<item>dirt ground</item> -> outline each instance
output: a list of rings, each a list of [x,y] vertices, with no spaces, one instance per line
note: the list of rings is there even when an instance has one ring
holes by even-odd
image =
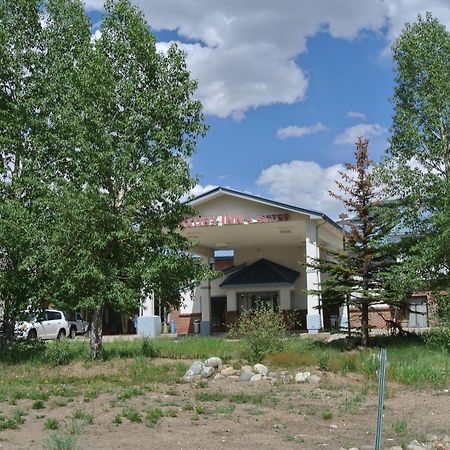
[[[19,406],[27,411],[24,424],[15,430],[0,431],[0,448],[4,450],[25,449],[45,449],[48,436],[53,433],[68,434],[76,410],[93,416],[92,424],[79,420],[79,434],[76,448],[86,450],[141,449],[213,450],[224,449],[333,449],[357,447],[361,450],[373,448],[377,400],[376,385],[359,376],[316,372],[321,378],[320,385],[306,384],[273,385],[266,381],[254,383],[223,379],[215,381],[160,384],[152,390],[137,393],[130,398],[119,398],[117,391],[103,392],[95,398],[75,397],[71,399],[52,397],[46,401],[42,409],[32,409],[33,400],[18,400],[16,405],[0,404],[1,414],[8,415]],[[423,440],[427,434],[443,435],[450,434],[450,394],[448,389],[412,388],[388,382],[384,411],[383,448],[409,443],[412,439]],[[146,419],[146,412],[150,407],[165,412],[154,426]],[[123,416],[125,409],[139,412],[143,422],[133,422]],[[56,419],[60,425],[58,431],[44,430],[44,423],[49,419]],[[217,394],[214,401],[209,394]],[[71,368],[81,372],[82,367]]]

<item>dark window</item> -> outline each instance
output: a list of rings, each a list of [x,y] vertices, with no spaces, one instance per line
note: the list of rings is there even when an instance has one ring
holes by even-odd
[[[52,311],[46,311],[47,319],[48,320],[59,320],[63,317],[62,316],[60,312]]]
[[[265,292],[243,293],[238,293],[238,304],[239,312],[250,309],[255,309],[259,307],[266,306],[270,306],[274,309],[279,308],[279,292]]]

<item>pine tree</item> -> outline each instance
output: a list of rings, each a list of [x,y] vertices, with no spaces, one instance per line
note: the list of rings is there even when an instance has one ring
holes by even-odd
[[[336,181],[338,192],[330,192],[331,196],[341,201],[345,206],[350,218],[349,222],[343,224],[345,248],[342,252],[323,248],[324,256],[314,262],[310,265],[325,274],[318,293],[321,295],[324,303],[342,305],[347,301],[351,307],[355,307],[359,312],[363,347],[369,346],[369,313],[374,305],[390,301],[391,297],[385,284],[386,274],[393,263],[392,258],[388,255],[387,236],[390,230],[386,224],[380,207],[383,203],[372,172],[373,163],[368,157],[368,140],[359,138],[356,144],[355,163],[347,163],[345,167],[346,171],[340,171],[341,180]]]

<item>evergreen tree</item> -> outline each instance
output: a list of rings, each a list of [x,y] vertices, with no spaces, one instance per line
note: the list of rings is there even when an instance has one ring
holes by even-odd
[[[324,303],[342,305],[347,301],[351,307],[355,307],[359,312],[363,347],[369,346],[369,313],[374,305],[392,301],[386,285],[386,275],[393,263],[392,259],[388,253],[387,236],[390,230],[384,219],[381,208],[382,200],[372,172],[372,162],[368,157],[368,141],[360,137],[356,143],[355,163],[346,163],[346,172],[340,171],[341,180],[336,181],[338,192],[329,192],[332,196],[343,202],[349,214],[350,220],[343,228],[345,243],[345,249],[338,251],[325,248],[321,258],[312,262],[311,266],[321,271],[324,275],[320,287],[315,293],[321,295]]]

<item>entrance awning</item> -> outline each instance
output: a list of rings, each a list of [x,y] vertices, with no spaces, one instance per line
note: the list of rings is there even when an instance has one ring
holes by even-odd
[[[292,285],[301,273],[266,259],[261,259],[229,275],[220,285],[222,288],[230,288],[235,286],[252,285]]]

